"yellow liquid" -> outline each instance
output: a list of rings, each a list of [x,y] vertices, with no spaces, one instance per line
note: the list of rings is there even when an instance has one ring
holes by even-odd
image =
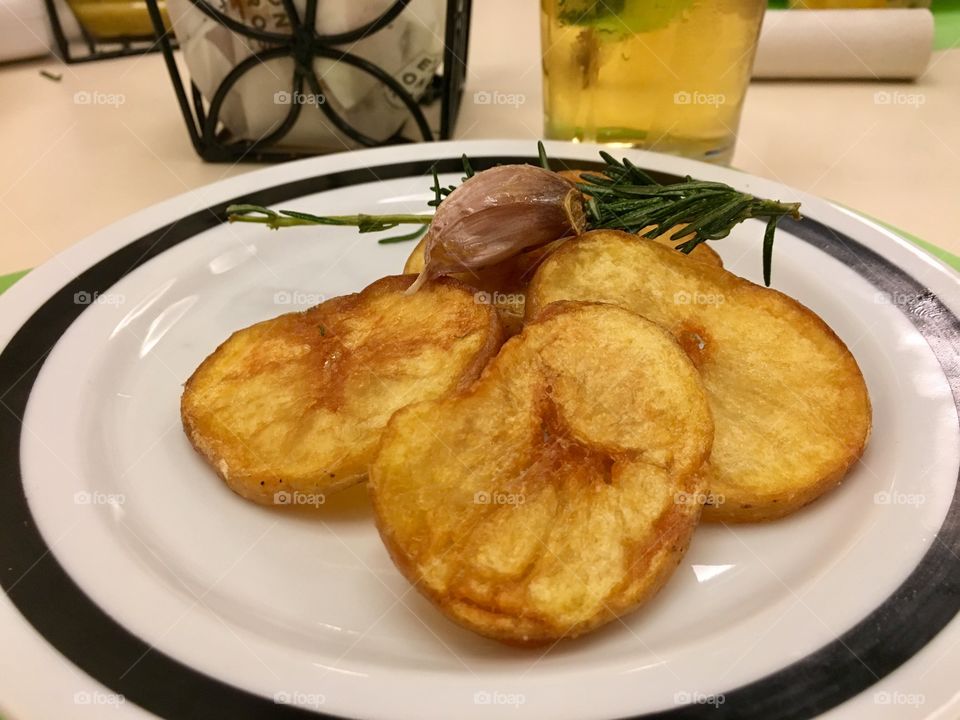
[[[718,162],[730,162],[744,97],[749,82],[758,34],[767,0],[542,0],[542,45],[544,76],[545,130],[547,137],[633,146]]]

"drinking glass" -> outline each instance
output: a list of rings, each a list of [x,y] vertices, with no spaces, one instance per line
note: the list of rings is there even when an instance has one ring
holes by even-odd
[[[546,137],[644,148],[727,164],[732,156],[745,94],[748,86],[766,0],[541,0],[545,127]]]

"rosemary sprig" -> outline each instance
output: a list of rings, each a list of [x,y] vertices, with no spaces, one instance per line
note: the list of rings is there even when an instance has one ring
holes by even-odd
[[[405,214],[383,215],[369,215],[363,214],[339,216],[319,216],[301,212],[288,210],[274,211],[268,208],[256,205],[242,204],[228,206],[226,210],[229,222],[243,222],[265,224],[271,229],[305,225],[355,226],[362,233],[388,230],[403,224],[417,224],[428,225],[432,220],[432,215]]]
[[[274,211],[263,206],[248,204],[229,205],[226,210],[229,222],[243,222],[265,224],[271,229],[304,225],[356,226],[360,233],[377,232],[391,229],[403,224],[420,224],[424,226],[410,233],[378,239],[378,244],[391,244],[419,239],[425,232],[432,219],[431,215],[406,214],[380,215],[319,216],[301,212],[288,210]],[[434,182],[431,188],[435,198],[427,203],[431,207],[437,208],[444,198],[457,188],[453,185],[444,187],[440,185],[438,175],[435,168],[432,173]],[[464,172],[464,181],[473,176],[475,172],[467,155],[463,154],[461,158]]]
[[[626,159],[618,161],[608,153],[600,152],[606,165],[602,175],[590,174],[583,176],[578,188],[590,198],[587,207],[589,226],[594,229],[616,229],[636,233],[647,227],[656,226],[644,236],[657,237],[684,223],[683,236],[687,239],[677,246],[677,250],[688,254],[701,243],[726,237],[734,226],[747,219],[759,218],[768,220],[763,245],[763,263],[764,281],[769,286],[771,277],[773,240],[777,222],[786,214],[799,219],[799,203],[784,203],[760,198],[738,191],[724,183],[700,181],[687,177],[681,182],[663,185]]]
[[[751,218],[766,219],[766,228],[763,243],[763,268],[765,284],[770,285],[774,234],[778,221],[785,215],[800,219],[799,203],[787,203],[761,198],[739,191],[724,183],[695,180],[689,177],[677,183],[662,184],[626,159],[618,161],[607,152],[600,152],[604,167],[601,173],[583,175],[577,186],[584,195],[588,229],[615,229],[633,233],[649,228],[645,237],[657,237],[680,225],[685,225],[677,250],[688,254],[701,243],[726,237],[737,224]],[[356,226],[361,233],[389,230],[403,224],[429,225],[433,216],[416,214],[321,216],[287,210],[274,211],[261,206],[244,204],[227,207],[228,219],[232,222],[248,222],[264,224],[273,229],[302,225]],[[434,197],[427,204],[436,209],[457,186],[441,186],[438,174],[434,169],[432,190]],[[378,240],[383,244],[417,239],[427,230],[423,227],[412,233]],[[546,170],[551,167],[542,143],[538,143],[539,162]],[[462,158],[465,181],[476,173],[465,154]]]
[[[439,206],[444,198],[456,189],[457,186],[451,185],[444,187],[440,185],[438,175],[435,168],[432,170],[433,182],[431,189],[434,193],[434,199],[428,202],[428,205],[435,208]],[[464,176],[461,181],[466,181],[475,174],[469,159],[464,153],[461,157],[464,171]]]

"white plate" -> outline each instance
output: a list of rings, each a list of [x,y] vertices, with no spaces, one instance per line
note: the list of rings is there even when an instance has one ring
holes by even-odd
[[[300,228],[272,234],[259,225],[221,225],[225,204],[240,199],[318,213],[422,212],[435,160],[449,182],[459,181],[458,159],[465,151],[478,167],[536,155],[528,141],[479,141],[388,148],[307,160],[254,172],[195,191],[139,213],[95,235],[37,270],[0,298],[0,381],[3,389],[0,571],[6,595],[0,613],[0,701],[12,718],[133,716],[228,718],[308,715],[374,718],[544,718],[687,717],[804,718],[828,711],[850,717],[928,717],[957,703],[960,583],[960,428],[957,414],[960,289],[955,275],[902,240],[846,211],[763,179],[671,157],[630,151],[637,165],[661,172],[721,180],[759,195],[804,202],[805,221],[783,223],[775,249],[773,284],[818,312],[848,344],[863,369],[874,406],[874,436],[864,457],[838,491],[787,520],[760,526],[703,526],[672,581],[652,604],[591,636],[536,651],[511,649],[475,636],[443,619],[395,570],[377,537],[362,487],[330,500],[320,514],[264,509],[235,497],[198,458],[179,429],[178,405],[182,382],[227,334],[253,322],[360,288],[382,275],[399,273],[411,245],[377,245],[375,237],[340,228]],[[716,246],[729,269],[755,280],[760,276],[760,224],[750,221]],[[558,166],[597,160],[595,147],[550,143],[547,150]]]

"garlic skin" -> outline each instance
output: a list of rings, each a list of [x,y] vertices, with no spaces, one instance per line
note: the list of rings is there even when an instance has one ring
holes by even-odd
[[[438,208],[425,238],[424,269],[407,292],[415,292],[424,282],[437,276],[467,271],[495,264],[525,251],[563,238],[580,234],[587,227],[582,195],[571,182],[551,171],[528,165],[504,165],[480,172],[465,181],[444,199]]]

